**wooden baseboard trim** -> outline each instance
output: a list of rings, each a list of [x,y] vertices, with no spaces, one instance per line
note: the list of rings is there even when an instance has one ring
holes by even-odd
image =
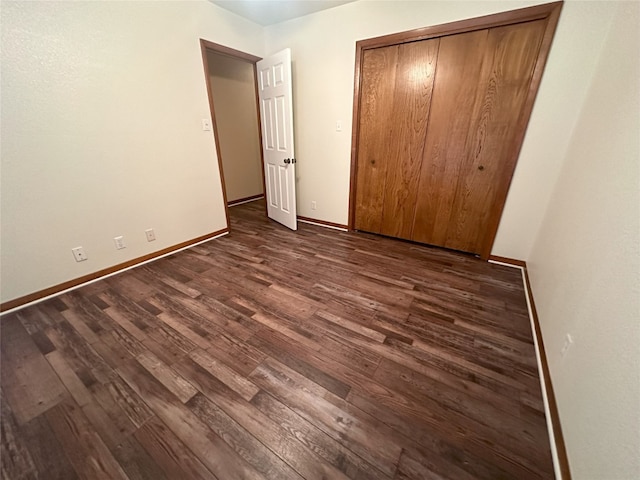
[[[526,292],[529,299],[536,338],[542,365],[542,371],[546,390],[549,409],[555,442],[556,450],[561,477],[562,480],[571,480],[571,476],[566,446],[560,422],[558,408],[552,383],[539,321],[527,269],[525,264],[523,271]]]
[[[185,249],[195,245],[223,235],[229,232],[228,227],[214,232],[210,233],[163,249],[86,275],[62,283],[9,301],[5,302],[0,305],[0,312],[6,313],[10,310],[26,307],[29,304],[44,300],[48,297],[61,293],[61,292],[78,288],[88,283],[120,272],[174,253]]]
[[[521,269],[523,278],[524,285],[530,309],[532,327],[536,340],[546,395],[548,410],[553,432],[553,438],[555,445],[555,450],[560,476],[560,480],[571,480],[571,476],[565,442],[560,422],[556,399],[552,383],[538,316],[531,286],[528,274],[526,262],[520,260],[490,255],[489,261],[508,265]]]
[[[264,198],[264,194],[259,194],[251,196],[242,198],[231,201],[230,200],[227,204],[228,207],[235,206],[245,203],[246,203],[262,198]]]
[[[521,260],[514,259],[507,257],[505,257],[490,255],[489,260],[491,261],[508,264],[526,269],[526,262]]]
[[[305,223],[307,223],[326,227],[336,229],[343,231],[348,231],[348,226],[346,225],[321,220],[303,216],[297,216],[298,221]]]

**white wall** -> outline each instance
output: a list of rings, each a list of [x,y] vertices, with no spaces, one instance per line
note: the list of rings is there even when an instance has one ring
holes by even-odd
[[[640,479],[640,36],[640,2],[619,4],[603,49],[598,56],[597,72],[592,81],[576,127],[571,136],[566,158],[530,258],[528,265],[573,475],[577,479]],[[566,333],[573,335],[574,343],[563,359],[560,352]]]
[[[2,245],[1,252],[2,302],[7,301],[226,227],[223,200],[212,132],[202,132],[201,119],[210,117],[199,37],[256,55],[262,55],[263,29],[205,1],[175,2],[3,2],[0,15],[2,31],[1,204]],[[86,249],[88,261],[75,263],[70,248],[81,245]],[[127,248],[115,251],[113,236],[124,235]],[[146,228],[155,228],[157,240],[148,244],[143,233]]]
[[[372,1],[363,0],[266,28],[266,55],[291,46],[293,58],[294,102],[298,188],[298,211],[301,215],[343,224],[348,222],[348,206],[355,44],[357,40],[544,3],[539,1],[484,1],[480,2],[432,1]],[[551,52],[493,250],[492,254],[526,260],[545,210],[585,94],[589,79],[593,74],[596,58],[612,15],[611,4],[599,2],[570,2],[565,3]],[[335,132],[336,120],[343,120],[343,132]],[[315,199],[318,210],[312,211],[309,205]]]
[[[211,89],[213,97],[226,192],[228,202],[253,196],[263,194],[262,168],[256,96],[254,67],[252,63],[214,52],[207,52]]]

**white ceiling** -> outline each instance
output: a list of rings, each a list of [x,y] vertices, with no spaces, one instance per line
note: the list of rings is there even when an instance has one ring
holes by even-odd
[[[209,0],[213,3],[225,9],[261,25],[265,26],[274,24],[320,11],[355,1],[356,0]]]

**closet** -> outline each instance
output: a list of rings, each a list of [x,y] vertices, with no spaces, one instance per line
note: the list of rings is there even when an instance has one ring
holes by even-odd
[[[485,258],[489,256],[555,27],[561,4],[555,3],[359,42],[354,107],[354,140],[350,213],[350,226],[356,229],[477,254]]]

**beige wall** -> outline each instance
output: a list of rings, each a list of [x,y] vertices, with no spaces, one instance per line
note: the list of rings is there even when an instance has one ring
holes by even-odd
[[[484,1],[480,2],[434,1],[374,1],[363,0],[266,28],[266,55],[287,47],[293,48],[294,115],[296,142],[298,211],[301,215],[343,224],[347,223],[348,207],[355,44],[357,40],[544,3],[540,1]],[[573,130],[588,83],[595,67],[596,52],[600,50],[614,8],[605,2],[569,2],[565,3],[551,52],[493,250],[492,254],[526,260],[548,203],[550,194],[568,145],[569,133]],[[343,121],[343,132],[336,132],[336,120]],[[317,201],[317,211],[310,210],[311,201]]]
[[[202,131],[201,120],[210,117],[199,37],[262,56],[263,29],[205,1],[177,2],[3,2],[0,16],[2,30],[1,167],[1,300],[7,301],[226,227],[226,219],[212,132]],[[89,258],[83,263],[75,263],[70,248],[83,245]],[[127,249],[115,250],[113,236],[124,235]],[[144,234],[146,228],[155,228],[157,240],[148,244]]]
[[[528,261],[532,284],[574,479],[640,479],[640,117],[640,4],[636,2],[619,4],[603,50],[597,53],[597,71],[592,80],[576,127],[570,136],[569,147],[545,217]],[[567,332],[573,336],[574,344],[563,358],[560,353]]]
[[[227,198],[229,202],[263,193],[262,168],[260,149],[254,69],[253,64],[214,52],[208,52],[208,61],[211,85],[215,108],[217,129],[222,161]]]

